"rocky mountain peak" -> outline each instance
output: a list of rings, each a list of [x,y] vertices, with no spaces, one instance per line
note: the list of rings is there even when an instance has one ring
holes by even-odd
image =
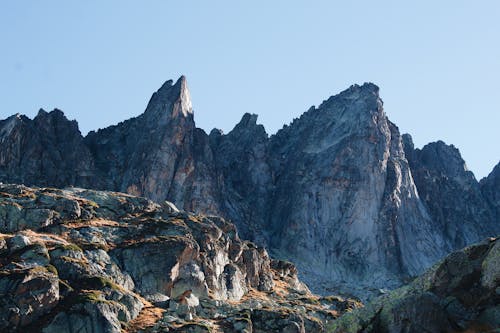
[[[414,145],[412,136],[409,134],[406,133],[402,135],[402,140],[404,147],[410,149],[414,149]]]
[[[44,127],[48,130],[50,128],[60,131],[67,132],[69,129],[73,135],[80,136],[80,132],[78,127],[78,123],[74,120],[69,120],[66,116],[62,110],[56,108],[49,112],[48,112],[41,108],[36,116],[33,120],[34,126]]]
[[[486,190],[487,186],[482,189],[471,171],[469,171],[458,149],[452,145],[448,145],[442,141],[433,142],[426,145],[421,149],[413,149],[407,137],[404,143],[406,156],[409,162],[413,178],[421,199],[435,222],[434,229],[443,234],[450,250],[462,247],[468,244],[479,241],[483,237],[487,235],[495,235],[498,231],[498,224],[495,218],[495,211],[493,203],[489,208],[488,201],[488,194],[499,190],[492,185],[492,191]]]
[[[193,113],[191,100],[190,93],[188,88],[187,81],[185,76],[181,76],[173,87],[178,90],[178,97],[175,102],[177,105],[177,110],[174,104],[174,113],[177,111],[185,117]]]
[[[48,112],[42,108],[40,108],[37,114],[37,117],[42,117],[50,115],[51,116],[62,117],[66,118],[66,117],[63,111],[57,108],[53,109],[52,111]]]
[[[27,120],[30,120],[25,116],[18,113],[16,114],[11,116],[4,120],[0,120],[0,138],[6,138],[11,135],[15,128]]]
[[[252,125],[256,125],[257,119],[258,119],[258,115],[256,114],[245,113],[240,121],[237,126],[242,126],[246,127]]]
[[[192,107],[191,99],[185,76],[181,76],[174,85],[172,80],[166,81],[152,96],[145,111],[145,115],[151,115],[158,119],[169,118],[173,119],[181,116],[185,118],[192,117],[193,112]]]
[[[316,118],[319,124],[327,123],[334,119],[337,124],[342,123],[349,127],[362,129],[368,127],[381,121],[385,122],[387,119],[383,109],[383,102],[379,95],[379,87],[372,83],[366,83],[361,86],[356,84],[336,95],[330,97],[322,103],[315,109],[310,110],[304,114],[301,118]]]
[[[361,91],[373,94],[377,96],[378,98],[379,92],[379,87],[375,84],[371,82],[366,82],[361,85],[355,84],[350,87],[347,91]]]
[[[331,96],[330,98],[325,101],[327,106],[331,102],[340,99],[348,100],[365,99],[369,99],[376,100],[380,99],[379,92],[379,87],[372,83],[364,83],[363,85],[353,84],[347,89],[336,95]]]
[[[240,121],[228,135],[231,136],[237,136],[244,135],[245,132],[248,135],[252,135],[260,139],[262,138],[267,139],[267,134],[263,125],[257,123],[258,115],[254,114],[245,113]]]
[[[465,172],[468,172],[468,169],[464,160],[463,160],[459,151],[454,145],[448,145],[440,139],[439,141],[430,143],[424,146],[421,150],[421,157],[425,164],[432,164],[434,169],[450,175],[461,175]]]

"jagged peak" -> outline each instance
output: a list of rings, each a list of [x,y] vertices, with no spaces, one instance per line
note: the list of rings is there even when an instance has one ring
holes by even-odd
[[[193,114],[191,98],[187,83],[187,79],[183,74],[178,80],[174,86],[174,87],[178,85],[179,93],[179,97],[177,101],[180,105],[180,110],[179,110],[186,118],[189,114]]]
[[[68,119],[63,111],[55,107],[52,111],[48,112],[41,108],[38,113],[33,119],[35,126],[42,124],[60,124],[56,126],[65,126],[67,123],[69,127],[75,129],[79,131],[78,121]]]
[[[343,91],[337,95],[332,97],[344,97],[344,98],[352,96],[357,97],[355,98],[359,97],[359,94],[366,94],[371,95],[369,94],[376,96],[378,99],[379,95],[379,88],[376,84],[369,82],[365,82],[365,83],[361,85],[355,84],[352,85],[347,89]]]
[[[423,146],[422,150],[432,150],[430,149],[437,150],[445,150],[451,152],[453,152],[455,155],[460,156],[460,153],[457,147],[456,147],[452,144],[448,144],[442,140],[436,140],[438,141],[431,142]]]
[[[234,128],[231,132],[251,129],[252,130],[258,130],[265,133],[265,129],[263,125],[261,124],[257,124],[258,115],[256,114],[245,113],[240,121]],[[266,135],[267,137],[267,132]]]
[[[193,114],[191,99],[186,78],[183,74],[173,85],[173,80],[166,81],[152,96],[149,102],[145,113],[148,113],[158,109],[158,105],[162,110],[161,106],[167,104],[174,104],[171,110],[173,118],[179,115],[186,117]]]
[[[322,102],[318,109],[326,108],[339,101],[352,101],[360,99],[371,100],[380,105],[380,107],[384,104],[379,95],[379,87],[375,84],[370,82],[366,82],[362,85],[354,84],[347,89],[343,91],[338,94],[331,96],[326,100]]]
[[[5,121],[14,122],[20,121],[28,117],[20,113],[16,113],[1,121]]]
[[[234,136],[234,135],[238,136],[243,133],[247,133],[257,138],[257,137],[267,139],[268,135],[263,125],[261,124],[257,124],[258,115],[256,114],[245,113],[241,119],[238,123],[227,135],[230,136]]]
[[[411,135],[407,133],[403,133],[405,134],[402,134],[402,138],[403,144],[406,149],[409,149],[414,150],[414,144],[413,139]]]
[[[224,133],[222,129],[214,128],[210,131],[210,132],[209,136],[213,136],[216,137],[224,135]]]
[[[247,127],[252,125],[256,125],[257,119],[258,119],[258,115],[256,114],[245,113],[240,121],[238,125],[241,125]]]
[[[459,174],[462,172],[470,172],[458,148],[452,144],[448,145],[442,140],[437,141],[426,144],[420,151],[421,158],[428,163],[433,165],[437,170],[444,171],[449,174]]]
[[[63,111],[57,108],[54,108],[52,111],[48,112],[46,111],[42,108],[40,108],[37,115],[34,119],[47,116],[52,117],[63,118],[66,120],[68,120],[66,116]]]
[[[0,120],[0,137],[8,136],[16,127],[23,123],[23,121],[28,120],[30,119],[19,113],[17,113],[3,120]]]

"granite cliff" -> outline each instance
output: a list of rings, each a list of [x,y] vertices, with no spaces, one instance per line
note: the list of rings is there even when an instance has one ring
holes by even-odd
[[[113,126],[82,136],[75,121],[68,121],[58,109],[48,113],[42,110],[34,119],[16,115],[0,122],[0,181],[35,186],[71,186],[125,192],[158,201],[169,200],[186,211],[222,216],[236,225],[241,236],[269,249],[274,257],[290,260],[297,264],[305,281],[317,292],[339,291],[365,298],[375,295],[381,290],[395,288],[422,272],[450,252],[484,238],[499,235],[499,165],[487,179],[478,182],[468,170],[457,149],[442,142],[432,143],[421,149],[415,149],[410,136],[400,134],[398,128],[386,117],[378,87],[373,84],[355,85],[311,109],[270,137],[262,125],[257,124],[257,115],[246,114],[227,135],[216,129],[209,134],[196,127],[186,79],[182,76],[177,82],[167,81],[152,97],[143,114]]]

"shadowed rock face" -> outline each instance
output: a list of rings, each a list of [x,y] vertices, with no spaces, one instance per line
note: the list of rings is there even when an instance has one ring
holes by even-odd
[[[500,240],[492,238],[482,242],[453,253],[449,255],[411,283],[375,300],[363,308],[345,315],[331,325],[327,331],[332,332],[352,333],[359,332],[463,332],[496,332],[500,326],[499,296],[498,291],[500,284]]]
[[[444,235],[450,249],[457,249],[478,241],[486,235],[494,235],[498,232],[499,226],[494,207],[489,206],[495,202],[494,196],[500,193],[500,183],[494,184],[495,172],[493,170],[489,183],[486,178],[483,182],[485,190],[483,194],[480,184],[476,180],[473,173],[469,171],[457,148],[452,145],[447,145],[441,141],[429,144],[420,149],[414,149],[411,137],[405,134],[405,150],[419,194],[435,221],[435,230]]]
[[[493,221],[497,221],[497,225],[500,220],[500,162],[495,167],[493,171],[485,178],[480,181],[481,191],[492,211]]]
[[[0,122],[0,179],[5,182],[47,185],[58,186],[64,186],[70,184],[89,184],[94,182],[91,178],[95,175],[93,160],[88,148],[84,145],[83,140],[76,121],[69,121],[59,109],[48,113],[41,110],[33,120],[21,115],[14,115]]]
[[[60,111],[42,112],[33,120],[18,115],[0,122],[0,181],[58,186],[71,185],[126,192],[160,201],[166,198],[185,210],[223,216],[236,224],[242,236],[270,249],[273,255],[296,262],[313,289],[323,293],[333,288],[365,297],[381,289],[399,286],[405,279],[420,273],[438,259],[453,250],[487,236],[494,236],[500,232],[498,168],[480,185],[466,168],[458,150],[441,142],[433,143],[421,149],[414,149],[410,136],[401,136],[396,126],[387,119],[377,86],[372,84],[356,85],[314,107],[270,137],[254,115],[246,114],[233,130],[225,135],[215,129],[209,135],[195,126],[186,79],[182,76],[177,82],[167,81],[152,97],[144,114],[82,137],[75,122],[68,121]],[[49,223],[52,217],[46,212],[35,218],[36,223]],[[26,214],[13,211],[8,214]]]

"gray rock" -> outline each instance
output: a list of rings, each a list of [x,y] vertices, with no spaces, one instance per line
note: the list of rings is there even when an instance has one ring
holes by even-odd
[[[129,218],[141,210],[183,216],[177,209],[212,215],[219,215],[235,223],[243,237],[269,249],[274,257],[294,261],[313,290],[324,293],[338,290],[365,298],[375,295],[382,289],[392,289],[422,272],[445,254],[488,236],[499,234],[500,181],[498,166],[480,185],[467,169],[457,149],[440,141],[415,150],[410,136],[401,136],[398,129],[385,115],[378,87],[373,84],[355,85],[305,112],[302,116],[269,137],[255,115],[246,114],[228,135],[214,129],[209,135],[196,127],[186,79],[182,77],[176,83],[168,81],[151,97],[144,114],[82,137],[75,122],[67,120],[59,109],[48,113],[43,110],[32,120],[18,114],[0,122],[0,181],[48,186],[78,186],[125,192],[166,203],[158,205],[144,198],[127,198],[106,192],[89,191],[75,188],[65,190],[85,198],[81,201],[64,195],[63,191],[46,189],[32,198],[25,195],[16,201],[9,200],[27,190],[18,187],[1,185],[0,195],[6,204],[0,207],[0,232],[12,232],[28,228],[36,230],[60,224],[62,220],[89,221],[97,217],[105,219]],[[207,285],[223,298],[227,296],[222,273],[229,260],[237,261],[240,270],[253,285],[265,290],[272,286],[268,276],[254,274],[253,268],[242,260],[221,256],[225,251],[213,242],[224,229],[209,228],[214,234],[209,237],[217,255],[210,255],[213,272],[205,265]],[[83,231],[73,231],[74,235],[105,246],[119,241],[123,234],[101,230],[94,238]],[[202,249],[204,245],[202,230],[192,232]],[[229,255],[250,256],[235,245]]]
[[[496,222],[497,229],[500,219],[500,161],[494,168],[492,172],[485,178],[483,178],[480,182],[481,191],[489,206],[492,212],[493,221],[497,221]]]
[[[47,327],[43,328],[43,333],[57,333],[62,332],[75,333],[79,332],[100,333],[118,333],[122,332],[120,323],[117,314],[119,310],[116,305],[104,302],[88,302],[86,303],[77,305],[67,312],[60,312]]]
[[[492,268],[498,262],[500,242],[496,239],[491,239],[453,253],[408,285],[376,299],[365,307],[344,315],[330,326],[330,332],[410,332],[479,331],[483,332],[492,331],[499,327],[500,319],[498,312],[498,291],[500,279],[497,266]]]
[[[452,145],[447,145],[441,141],[429,144],[420,149],[414,149],[411,137],[405,134],[405,152],[408,157],[413,177],[420,197],[435,222],[434,227],[439,234],[444,246],[450,251],[464,247],[469,244],[477,242],[486,237],[496,236],[500,231],[500,225],[495,217],[494,209],[489,207],[487,198],[483,195],[481,187],[472,173],[468,169],[457,148]],[[491,193],[494,197],[495,186],[483,185],[486,193]],[[496,187],[496,191],[500,191],[500,182]],[[494,183],[494,171],[490,182]]]
[[[239,267],[233,264],[229,264],[225,266],[223,273],[225,277],[225,283],[227,290],[227,299],[234,301],[238,301],[246,294],[248,290],[247,285],[245,282],[245,278],[241,271],[240,271]]]
[[[64,190],[33,188],[8,185],[9,197],[0,197],[0,207],[4,202],[19,203],[20,211],[44,208],[54,212],[58,219],[41,230],[27,230],[12,234],[1,234],[0,275],[0,331],[87,332],[117,332],[123,329],[134,331],[211,331],[222,325],[224,331],[247,332],[274,329],[288,331],[323,332],[323,323],[336,318],[340,313],[357,308],[360,304],[352,300],[323,300],[309,292],[308,288],[299,280],[297,268],[291,263],[271,259],[264,248],[240,239],[234,225],[220,217],[196,215],[185,212],[172,213],[170,207],[156,204],[146,199],[119,193],[70,188]],[[89,212],[88,218],[83,219],[74,214],[76,206],[70,202],[77,202],[81,212]],[[262,309],[262,316],[250,317],[248,312]],[[174,316],[176,320],[161,319],[163,312]]]
[[[7,244],[11,253],[22,249],[30,245],[31,245],[31,241],[28,237],[21,234],[16,234],[15,236],[9,239],[8,238]]]
[[[148,295],[153,295],[162,294],[170,297],[173,286],[179,275],[179,268],[195,259],[198,255],[198,245],[188,238],[182,237],[170,237],[172,238],[153,239],[150,241],[139,242],[130,246],[116,249],[111,252],[112,257],[116,258],[120,266],[129,273],[133,280],[138,291],[148,299]],[[167,256],[163,255],[166,253],[170,254]]]
[[[38,267],[31,269],[2,271],[0,275],[0,329],[3,331],[13,331],[27,325],[32,323],[51,311],[59,303],[59,287],[57,275],[48,271],[42,267]]]

